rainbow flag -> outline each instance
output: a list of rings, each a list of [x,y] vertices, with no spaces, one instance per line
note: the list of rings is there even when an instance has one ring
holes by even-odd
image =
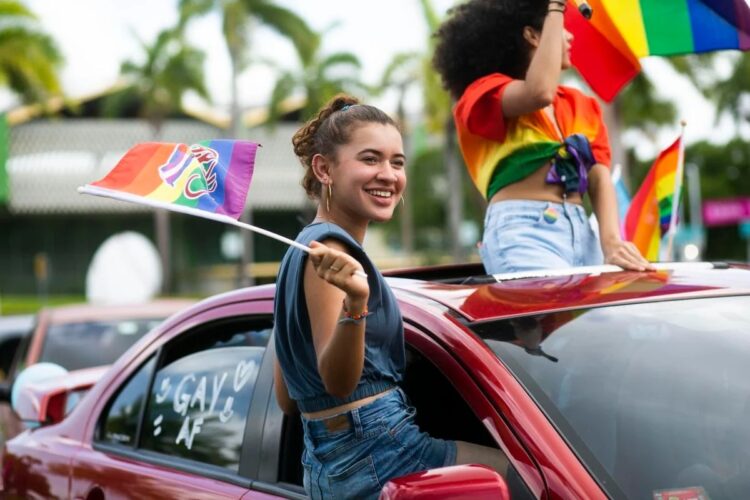
[[[212,140],[190,145],[175,143],[147,143],[139,144],[130,149],[117,164],[103,179],[79,188],[79,192],[118,199],[201,216],[205,213],[237,219],[242,215],[253,172],[258,144],[244,141],[228,140]]]
[[[750,8],[745,0],[586,0],[593,10],[593,17],[587,22],[578,11],[578,6],[583,0],[569,0],[566,16],[566,27],[575,37],[571,51],[571,61],[594,91],[604,100],[611,101],[617,94],[640,70],[638,59],[653,55],[667,56],[706,52],[725,49],[750,50]]]
[[[636,194],[633,198],[627,213],[624,226],[626,239],[633,242],[644,256],[651,261],[659,260],[660,245],[662,238],[666,233],[675,229],[677,211],[682,182],[683,146],[682,135],[673,144],[659,154]]]

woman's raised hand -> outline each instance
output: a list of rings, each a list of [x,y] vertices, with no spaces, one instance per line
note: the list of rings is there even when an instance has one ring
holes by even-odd
[[[309,257],[312,264],[319,277],[345,292],[352,303],[366,303],[369,296],[369,285],[367,280],[355,275],[356,271],[363,272],[363,268],[357,260],[345,252],[330,247],[314,240],[310,245]]]

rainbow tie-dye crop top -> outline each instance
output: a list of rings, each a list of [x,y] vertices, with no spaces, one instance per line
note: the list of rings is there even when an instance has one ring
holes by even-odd
[[[596,100],[571,87],[559,86],[554,101],[555,117],[563,137],[558,132],[549,116],[541,109],[519,117],[505,118],[502,111],[502,94],[505,88],[513,79],[499,72],[479,79],[468,87],[454,108],[454,115],[460,147],[469,173],[474,183],[485,198],[489,200],[502,188],[525,178],[552,160],[579,155],[575,148],[580,144],[583,155],[588,156],[589,169],[594,163],[609,166],[611,156],[606,127],[603,122],[600,108]],[[547,177],[548,182],[565,184],[565,175],[559,176],[553,160],[551,170]],[[581,171],[582,177],[580,187],[578,181],[570,190],[566,185],[566,191],[575,189],[585,193],[586,171]]]

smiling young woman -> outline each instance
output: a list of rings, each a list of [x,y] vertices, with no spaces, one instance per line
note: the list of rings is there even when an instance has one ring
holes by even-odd
[[[306,171],[302,183],[309,196],[319,201],[316,217],[297,237],[297,241],[311,247],[311,254],[290,247],[279,268],[275,305],[277,365],[275,375],[276,397],[287,414],[299,409],[304,429],[305,449],[303,459],[305,491],[313,498],[376,498],[387,480],[413,472],[461,463],[485,463],[504,474],[508,463],[501,451],[468,443],[434,439],[415,426],[413,409],[399,386],[405,369],[405,350],[402,318],[394,294],[362,248],[369,222],[389,221],[406,187],[405,158],[401,135],[394,121],[380,110],[344,95],[335,98],[293,136],[294,149]]]

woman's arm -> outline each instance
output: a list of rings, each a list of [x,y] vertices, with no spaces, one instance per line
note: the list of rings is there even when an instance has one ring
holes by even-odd
[[[312,331],[313,341],[317,357],[318,370],[327,392],[335,397],[345,397],[351,394],[359,383],[364,364],[365,330],[366,318],[357,322],[340,322],[343,306],[352,314],[361,314],[366,308],[370,290],[367,280],[353,274],[355,270],[362,270],[361,265],[347,253],[346,246],[335,240],[326,240],[324,245],[315,242],[311,244],[312,251],[305,267],[304,284],[305,295]]]
[[[502,107],[504,116],[509,117],[520,116],[544,108],[553,102],[559,82],[562,67],[563,47],[563,28],[564,14],[555,10],[548,12],[540,34],[528,27],[524,28],[524,37],[530,45],[535,48],[527,71],[524,80],[516,80],[508,84],[502,95]],[[555,3],[551,3],[550,8],[555,9],[561,8]]]
[[[589,171],[589,193],[591,197],[594,212],[599,225],[600,241],[605,263],[619,266],[624,269],[638,271],[653,270],[654,268],[640,253],[636,246],[631,242],[623,241],[620,235],[620,229],[617,204],[615,191],[611,181],[609,169],[601,164],[597,164]]]
[[[281,368],[278,360],[276,360],[274,370],[274,383],[276,399],[280,407],[285,414],[292,414],[297,411],[297,407],[296,403],[289,395],[287,387],[281,371]]]

